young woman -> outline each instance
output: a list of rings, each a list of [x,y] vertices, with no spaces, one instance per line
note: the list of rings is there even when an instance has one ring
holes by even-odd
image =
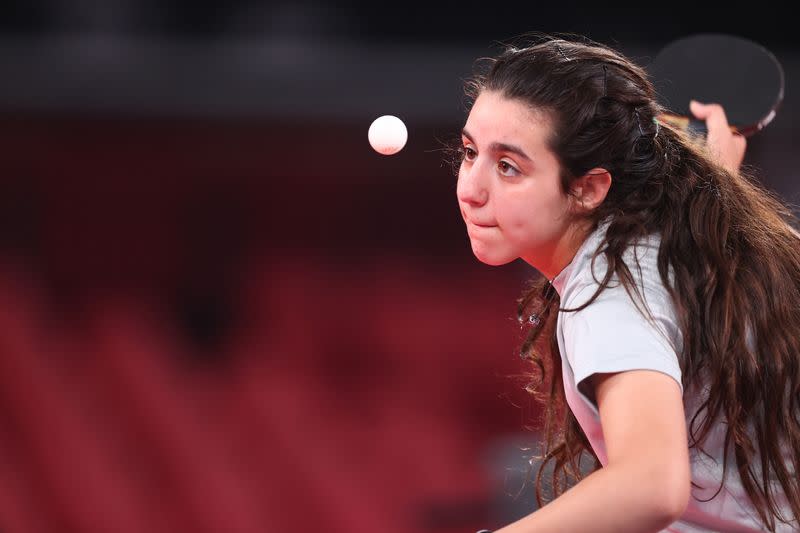
[[[538,367],[538,385],[547,392],[546,459],[554,461],[555,501],[497,532],[598,532],[800,531],[800,245],[789,209],[739,170],[745,140],[731,133],[720,106],[693,103],[693,112],[708,122],[708,141],[700,142],[658,120],[660,110],[645,71],[617,52],[598,44],[547,38],[523,48],[509,47],[468,85],[473,102],[463,130],[457,196],[475,257],[486,264],[499,265],[521,258],[544,275],[520,300],[520,316],[530,329],[522,350]],[[583,478],[576,464],[584,450],[600,461],[595,471]],[[562,493],[570,475],[579,481]]]

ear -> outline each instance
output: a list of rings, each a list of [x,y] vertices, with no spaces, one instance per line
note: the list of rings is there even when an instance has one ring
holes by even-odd
[[[586,213],[596,209],[605,199],[612,183],[612,178],[610,173],[606,169],[597,167],[592,169],[572,183],[571,190],[572,196],[575,202],[575,208],[580,212]]]

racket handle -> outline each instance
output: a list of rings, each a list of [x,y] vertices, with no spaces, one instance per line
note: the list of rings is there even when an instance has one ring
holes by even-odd
[[[707,127],[705,122],[700,120],[690,119],[685,129],[691,134],[700,137],[706,137],[708,133]]]
[[[706,137],[708,133],[706,122],[693,119],[689,121],[689,122],[686,128],[688,132],[696,136]],[[743,135],[747,136],[747,132],[741,132],[734,126],[730,125],[729,128],[731,132],[735,133],[739,133]]]
[[[663,123],[667,123],[677,127],[697,137],[706,137],[708,133],[707,127],[704,121],[686,117],[686,116],[670,114],[664,113],[666,114],[659,115],[658,120]],[[746,136],[748,135],[748,131],[740,131],[737,127],[730,125],[730,130],[734,133],[739,133]]]

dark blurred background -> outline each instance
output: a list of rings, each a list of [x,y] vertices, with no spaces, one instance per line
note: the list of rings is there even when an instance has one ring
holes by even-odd
[[[533,509],[529,488],[522,489],[528,445],[536,444],[539,411],[525,392],[514,301],[533,271],[520,263],[492,269],[474,260],[456,207],[454,175],[443,161],[443,144],[457,135],[465,117],[461,83],[471,72],[474,59],[496,52],[497,43],[530,31],[579,33],[618,48],[643,64],[672,39],[697,32],[724,31],[757,40],[772,50],[786,68],[786,99],[773,124],[751,140],[746,160],[768,187],[793,204],[800,156],[794,147],[800,44],[792,17],[762,3],[721,9],[673,3],[622,9],[599,3],[356,3],[152,0],[32,0],[4,2],[0,8],[0,530],[7,532],[253,532],[257,531],[452,532],[499,526]],[[366,143],[369,123],[383,113],[400,116],[409,128],[409,144],[396,156],[379,156]]]

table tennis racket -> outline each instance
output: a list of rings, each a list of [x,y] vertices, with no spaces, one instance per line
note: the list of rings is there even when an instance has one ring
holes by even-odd
[[[703,33],[677,39],[661,49],[647,68],[657,93],[657,101],[670,112],[658,118],[699,135],[707,134],[705,123],[696,119],[689,109],[689,103],[691,99],[706,103],[717,103],[723,106],[732,131],[747,137],[763,129],[774,117],[783,99],[784,91],[784,74],[782,66],[773,54],[762,45],[741,37],[725,34]]]

